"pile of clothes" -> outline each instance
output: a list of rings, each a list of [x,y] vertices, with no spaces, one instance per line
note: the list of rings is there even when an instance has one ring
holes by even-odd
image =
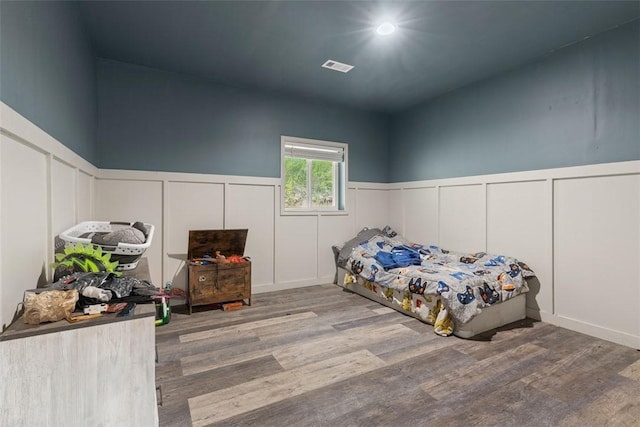
[[[118,277],[114,272],[77,272],[61,278],[49,285],[49,289],[64,290],[76,289],[79,294],[79,298],[77,302],[77,306],[80,310],[90,305],[99,304],[108,302],[111,304],[121,302],[148,303],[153,302],[153,297],[162,295],[164,293],[147,280],[141,280],[134,277]]]

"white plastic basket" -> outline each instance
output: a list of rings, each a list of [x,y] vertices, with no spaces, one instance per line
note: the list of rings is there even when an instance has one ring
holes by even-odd
[[[91,244],[93,236],[97,233],[109,233],[121,229],[131,227],[134,223],[122,222],[92,221],[87,221],[78,224],[62,233],[58,236],[64,241],[66,246],[70,246],[78,243],[87,244]],[[147,232],[146,241],[141,244],[118,243],[116,246],[104,245],[99,245],[104,251],[112,253],[112,260],[118,260],[118,256],[127,257],[129,262],[124,263],[120,262],[117,270],[128,270],[135,269],[141,256],[151,244],[154,232],[154,228],[153,224],[143,223]]]

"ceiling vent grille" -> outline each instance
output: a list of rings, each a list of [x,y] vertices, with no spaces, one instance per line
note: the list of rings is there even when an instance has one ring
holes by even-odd
[[[354,68],[354,66],[342,63],[337,61],[331,60],[327,60],[322,66],[322,67],[337,71],[344,73],[346,73],[350,71],[350,70]]]

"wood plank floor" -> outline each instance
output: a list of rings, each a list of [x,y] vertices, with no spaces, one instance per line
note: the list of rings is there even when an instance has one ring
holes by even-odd
[[[230,312],[199,308],[190,316],[176,306],[170,324],[156,328],[158,359],[156,381],[162,388],[163,403],[159,410],[161,426],[480,426],[640,426],[640,351],[529,319],[509,325],[471,340],[436,336],[429,326],[331,284],[253,296],[253,306]]]

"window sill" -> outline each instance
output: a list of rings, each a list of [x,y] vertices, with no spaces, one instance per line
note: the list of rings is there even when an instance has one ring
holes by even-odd
[[[342,210],[334,211],[336,210],[319,211],[297,210],[282,210],[281,208],[280,216],[349,216],[349,210]]]

